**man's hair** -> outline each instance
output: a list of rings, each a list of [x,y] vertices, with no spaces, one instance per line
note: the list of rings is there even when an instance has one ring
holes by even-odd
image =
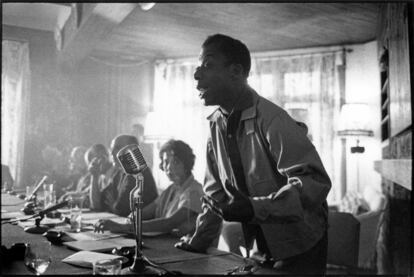
[[[85,156],[85,160],[90,161],[95,157],[102,156],[104,156],[108,157],[108,151],[106,147],[102,144],[94,144],[86,151]]]
[[[218,48],[216,49],[226,57],[229,64],[240,64],[243,68],[243,72],[246,78],[248,78],[251,67],[251,60],[250,53],[246,45],[239,40],[230,37],[222,34],[217,34],[206,37],[207,38],[202,45],[203,49],[207,46],[214,46]]]
[[[191,172],[193,168],[195,161],[195,156],[191,147],[183,141],[171,139],[162,145],[160,150],[159,152],[159,156],[161,160],[161,163],[159,164],[159,168],[164,171],[162,159],[163,159],[163,155],[164,153],[169,151],[173,151],[174,155],[184,164],[184,168],[187,172]]]
[[[76,160],[76,158],[81,159],[83,157],[87,149],[86,147],[82,146],[77,146],[73,147],[70,154],[71,158],[72,158],[73,155]]]

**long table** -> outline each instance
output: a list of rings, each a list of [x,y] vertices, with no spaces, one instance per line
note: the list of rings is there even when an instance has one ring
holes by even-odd
[[[143,250],[144,255],[157,264],[168,270],[178,271],[184,274],[194,275],[199,274],[224,274],[235,267],[243,264],[243,258],[237,255],[212,248],[205,254],[196,254],[178,249],[174,247],[174,243],[178,241],[178,238],[171,235],[164,235],[155,237],[146,237],[143,239],[145,247]],[[57,275],[62,274],[74,274],[79,275],[92,273],[92,269],[74,266],[61,261],[76,252],[64,246],[52,245],[52,262],[45,274]],[[1,244],[8,248],[15,243],[23,242],[23,243],[47,240],[42,235],[26,233],[21,227],[10,224],[2,224]],[[6,194],[2,194],[2,210],[13,211],[19,211],[23,205],[23,201],[14,196]],[[29,274],[22,260],[17,260],[1,268],[1,275],[6,274],[25,274]]]

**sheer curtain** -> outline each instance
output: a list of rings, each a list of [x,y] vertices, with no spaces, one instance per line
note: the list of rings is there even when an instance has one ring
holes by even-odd
[[[329,52],[313,53],[299,55],[267,57],[263,55],[258,56],[252,55],[252,68],[249,83],[264,97],[284,108],[295,120],[303,122],[308,126],[309,137],[312,141],[320,155],[326,170],[331,178],[333,186],[327,201],[337,201],[340,197],[340,163],[341,159],[340,140],[337,136],[335,124],[338,120],[340,109],[340,94],[338,66],[345,64],[342,50]]]
[[[20,183],[23,161],[26,107],[30,93],[30,76],[28,43],[8,40],[2,40],[2,77],[1,88],[2,88],[1,101],[1,163],[8,165],[16,184]]]
[[[208,131],[208,122],[206,118],[216,107],[204,107],[198,96],[198,93],[193,75],[198,62],[195,59],[187,61],[157,61],[155,68],[154,107],[154,114],[156,114],[156,121],[160,126],[164,133],[165,139],[159,142],[155,150],[156,154],[153,171],[156,178],[161,189],[165,188],[168,183],[164,175],[158,168],[159,161],[158,154],[159,144],[168,138],[172,138],[182,140],[191,146],[196,156],[196,160],[193,172],[194,176],[199,182],[203,182],[206,163],[205,154],[206,142]],[[145,126],[145,129],[153,128],[153,126]]]
[[[285,109],[297,120],[306,123],[309,129],[309,135],[319,153],[330,176],[334,185],[329,196],[329,201],[334,201],[339,197],[340,189],[339,167],[340,159],[340,142],[335,133],[335,125],[340,109],[339,104],[340,98],[337,66],[343,64],[341,51],[309,54],[290,56],[271,56],[264,53],[257,55],[252,54],[252,70],[248,80],[250,85],[261,95]],[[158,114],[158,120],[167,136],[186,141],[193,149],[197,157],[194,172],[196,179],[202,182],[204,177],[205,161],[205,146],[208,128],[207,115],[213,111],[216,107],[204,107],[198,97],[198,93],[193,76],[198,60],[193,60],[179,60],[157,61],[155,69],[154,113]],[[158,173],[158,178],[162,178],[162,174]]]

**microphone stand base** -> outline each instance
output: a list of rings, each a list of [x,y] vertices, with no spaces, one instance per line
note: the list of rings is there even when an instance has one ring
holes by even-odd
[[[49,229],[49,227],[42,225],[38,225],[40,226],[32,226],[24,228],[24,231],[29,233],[38,234],[42,234],[48,231]]]
[[[149,264],[145,257],[136,258],[135,256],[133,265],[130,266],[121,270],[121,275],[134,275],[138,274],[151,275],[165,275],[166,271],[157,268]]]

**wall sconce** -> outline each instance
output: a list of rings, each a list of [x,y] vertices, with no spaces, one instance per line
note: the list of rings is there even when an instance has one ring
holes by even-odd
[[[363,103],[348,103],[343,105],[341,111],[339,121],[339,128],[337,133],[339,136],[350,137],[356,137],[356,146],[351,147],[351,153],[362,153],[366,150],[364,147],[359,145],[359,138],[363,136],[373,136],[373,131],[369,128],[368,123],[368,118],[370,117],[368,105]]]

